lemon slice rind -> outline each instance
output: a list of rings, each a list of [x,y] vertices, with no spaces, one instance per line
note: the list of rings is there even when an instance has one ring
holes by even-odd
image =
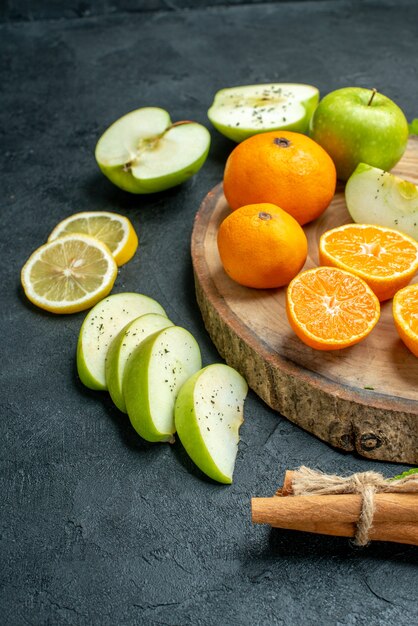
[[[55,313],[73,313],[84,310],[94,305],[111,291],[117,275],[117,265],[113,256],[107,246],[94,237],[81,234],[64,235],[56,240],[48,242],[35,250],[23,266],[21,272],[21,282],[26,296],[35,305],[45,310]],[[70,297],[71,291],[74,297]]]
[[[122,265],[129,261],[134,255],[138,247],[138,238],[134,228],[131,222],[128,218],[117,213],[102,211],[91,211],[87,212],[79,212],[69,216],[56,225],[48,237],[48,243],[68,234],[83,234],[97,238],[109,248],[118,266]]]

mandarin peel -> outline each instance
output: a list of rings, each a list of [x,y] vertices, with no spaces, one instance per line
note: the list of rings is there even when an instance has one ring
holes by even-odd
[[[289,213],[302,225],[311,221],[323,213],[330,203],[334,195],[336,186],[336,171],[333,161],[321,146],[305,135],[289,131],[273,131],[252,136],[236,146],[229,156],[224,171],[224,194],[231,209],[235,210],[244,205],[260,203],[272,203]]]
[[[217,239],[220,258],[225,271],[231,279],[243,286],[262,289],[277,288],[288,284],[293,277],[300,271],[306,261],[308,248],[306,236],[302,228],[294,218],[280,208],[268,203],[243,206],[228,215],[219,227]]]

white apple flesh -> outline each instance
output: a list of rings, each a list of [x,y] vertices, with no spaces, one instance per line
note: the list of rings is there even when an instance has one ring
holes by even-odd
[[[381,169],[362,163],[360,163],[346,183],[345,194],[346,204],[353,222],[375,224],[398,230],[418,240],[418,187],[413,183]]]
[[[175,325],[168,318],[163,315],[152,313],[148,313],[135,319],[124,327],[116,336],[111,343],[106,358],[105,369],[106,383],[109,393],[114,403],[120,411],[126,413],[126,407],[123,394],[123,377],[127,361],[134,350],[148,337],[152,334],[167,327]]]
[[[155,313],[166,316],[165,312],[161,305],[153,299],[142,294],[126,292],[112,295],[107,297],[95,305],[86,316],[80,330],[77,347],[77,370],[81,381],[86,387],[96,390],[106,390],[105,361],[110,344],[113,339],[127,323],[138,317],[147,313]]]
[[[158,192],[183,183],[200,169],[205,161],[210,147],[210,135],[207,129],[200,124],[188,121],[172,124],[168,112],[157,107],[144,107],[127,114],[112,124],[103,134],[97,144],[95,152],[96,161],[104,174],[117,186],[132,193],[141,194]]]
[[[219,132],[236,142],[240,142],[257,133],[275,130],[290,130],[307,134],[311,117],[319,99],[319,92],[317,88],[311,85],[287,83],[265,84],[233,87],[220,90],[216,93],[213,103],[208,111],[208,116],[211,122]]]
[[[175,424],[179,438],[187,453],[194,462],[207,476],[219,482],[228,484],[232,482],[239,440],[239,430],[244,418],[243,413],[244,401],[248,391],[247,383],[235,369],[223,364],[212,364],[202,369],[187,380],[180,390],[175,404]]]
[[[123,392],[126,408],[131,424],[139,435],[144,439],[151,442],[172,442],[175,430],[174,419],[174,405],[179,389],[190,376],[201,368],[201,356],[199,347],[196,341],[189,331],[179,326],[173,326],[152,334],[137,347],[127,361],[123,381]]]
[[[358,87],[346,87],[329,93],[320,101],[311,119],[310,128],[310,136],[326,150],[335,163],[338,178],[345,182],[360,162],[389,171],[400,159],[406,148],[409,132],[407,120],[401,109],[392,100],[375,90]]]

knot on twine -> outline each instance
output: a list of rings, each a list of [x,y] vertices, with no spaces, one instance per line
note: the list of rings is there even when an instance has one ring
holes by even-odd
[[[405,493],[418,492],[418,473],[411,474],[399,479],[386,479],[379,473],[372,471],[358,473],[345,477],[327,474],[302,466],[293,475],[292,485],[293,493],[300,496],[314,495],[361,494],[361,507],[354,540],[355,545],[364,546],[369,542],[369,534],[372,527],[375,508],[375,494],[384,492],[391,493]]]

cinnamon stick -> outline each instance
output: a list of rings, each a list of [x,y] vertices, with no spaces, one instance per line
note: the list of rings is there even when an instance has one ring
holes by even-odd
[[[354,537],[361,509],[361,496],[357,494],[345,494],[343,495],[274,497],[266,498],[252,498],[251,502],[253,523],[268,524],[272,527],[338,536]],[[414,494],[376,494],[375,499],[376,505],[373,524],[368,536],[371,540],[390,541],[418,545],[418,513],[417,498]]]
[[[295,472],[290,470],[286,470],[284,479],[283,483],[283,486],[277,490],[276,495],[284,496],[293,495],[293,485],[292,485]]]
[[[253,523],[266,523],[272,527],[338,536],[359,538],[359,528],[360,520],[364,525],[365,503],[365,488],[369,488],[369,484],[373,484],[372,505],[367,511],[373,515],[367,522],[366,537],[360,545],[364,545],[369,540],[388,541],[418,545],[418,500],[417,481],[406,479],[392,483],[373,473],[356,474],[347,478],[322,474],[303,467],[298,472],[287,471],[282,486],[272,498],[252,498],[251,505]],[[306,488],[306,480],[311,481]],[[301,493],[310,495],[294,495]],[[305,480],[302,485],[301,478]]]

